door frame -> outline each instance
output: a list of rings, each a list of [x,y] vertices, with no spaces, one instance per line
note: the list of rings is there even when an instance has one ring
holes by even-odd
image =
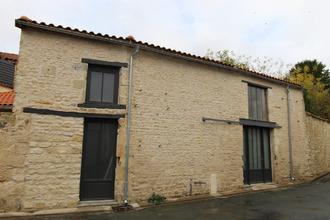
[[[80,201],[85,201],[104,200],[114,200],[115,198],[115,182],[116,178],[117,158],[117,149],[118,129],[118,120],[116,119],[92,118],[84,118],[84,131],[82,151],[81,164],[80,182],[79,187],[80,185],[79,193],[79,197]],[[108,121],[115,122],[116,126],[115,133],[115,139],[114,160],[114,170],[113,189],[111,189],[113,193],[113,197],[104,197],[90,198],[86,198],[84,194],[85,194],[83,187],[85,183],[84,174],[84,170],[83,172],[84,167],[86,150],[87,140],[87,134],[88,130],[87,127],[87,123],[94,120],[94,121],[98,121],[101,123],[105,121]]]
[[[273,168],[272,157],[271,136],[271,129],[266,127],[248,126],[243,126],[243,159],[244,163],[243,170],[243,177],[244,184],[265,183],[274,181],[273,180]],[[255,181],[251,180],[251,174],[250,165],[249,148],[248,129],[250,128],[257,129],[261,131],[260,134],[260,142],[261,146],[260,146],[262,158],[261,160],[262,170],[258,172],[262,172],[262,181]],[[265,169],[264,147],[263,138],[263,131],[267,129],[268,137],[268,161],[269,169]]]

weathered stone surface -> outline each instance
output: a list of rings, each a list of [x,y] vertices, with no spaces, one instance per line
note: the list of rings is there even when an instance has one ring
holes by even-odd
[[[11,170],[7,168],[6,170],[3,165],[1,169],[0,167],[0,182],[3,182],[9,180],[11,175],[10,171]]]
[[[316,118],[310,115],[307,118],[307,123],[306,123],[308,134],[308,141],[309,143],[306,157],[310,167],[310,172],[309,177],[313,177],[329,172],[330,168],[330,128],[329,122],[323,121]],[[306,173],[305,174],[307,177]]]
[[[84,80],[73,80],[73,88],[80,89],[82,89],[86,87],[86,81]]]

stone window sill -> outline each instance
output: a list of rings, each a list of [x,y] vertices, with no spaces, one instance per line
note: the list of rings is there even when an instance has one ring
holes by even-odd
[[[89,108],[99,108],[116,109],[126,109],[126,105],[119,105],[111,103],[82,103],[77,105],[78,107]]]

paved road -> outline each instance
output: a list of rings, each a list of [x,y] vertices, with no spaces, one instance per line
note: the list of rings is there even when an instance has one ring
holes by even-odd
[[[84,214],[58,217],[54,218],[46,218],[53,220],[87,220],[98,219],[127,220],[132,219],[137,220],[141,219],[145,220],[154,219],[187,219],[191,220],[196,219],[229,219],[261,219],[278,220],[295,219],[299,220],[308,219],[330,219],[330,179],[326,179],[318,183],[286,189],[264,192],[258,192],[226,198],[211,199],[202,201],[190,202],[179,204],[170,204],[126,212],[116,213],[109,213],[94,215],[88,215]]]

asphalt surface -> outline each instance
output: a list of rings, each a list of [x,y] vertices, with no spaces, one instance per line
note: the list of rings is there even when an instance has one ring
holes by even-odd
[[[168,204],[150,207],[139,210],[115,213],[89,214],[80,214],[52,217],[47,218],[43,217],[37,219],[60,220],[88,220],[99,219],[128,220],[132,219],[137,220],[141,219],[145,220],[154,219],[187,219],[191,220],[196,219],[229,219],[263,219],[276,220],[297,219],[301,220],[308,219],[330,219],[330,177],[316,183],[285,189],[280,189],[264,192],[255,192],[237,196],[233,196],[226,198],[220,198],[176,204]]]

